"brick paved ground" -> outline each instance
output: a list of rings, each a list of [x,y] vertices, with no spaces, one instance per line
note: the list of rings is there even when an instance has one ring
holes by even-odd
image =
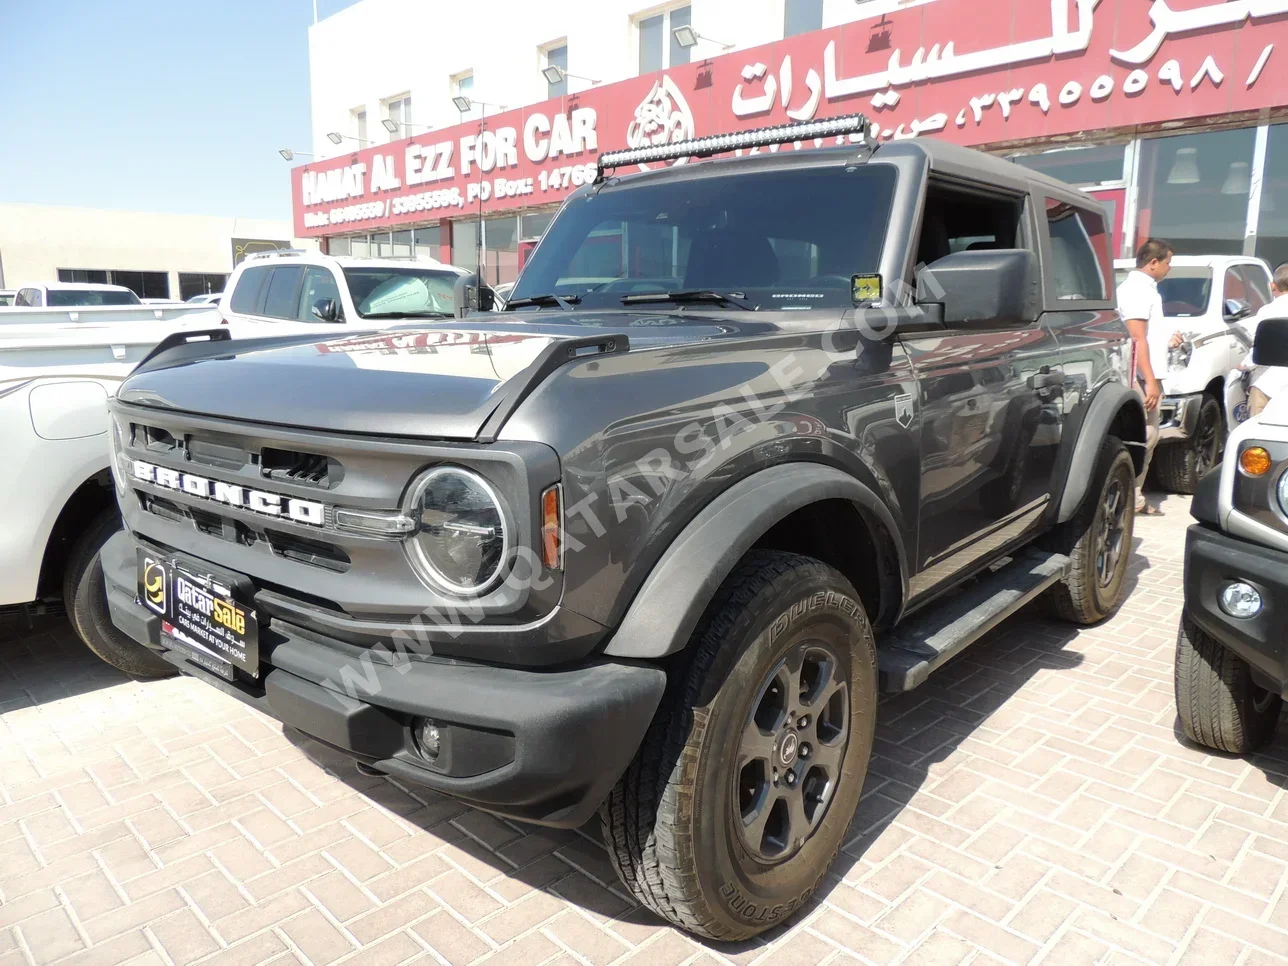
[[[1265,963],[1288,953],[1288,746],[1283,739],[1249,761],[1212,756],[1185,746],[1176,736],[1171,680],[1186,502],[1172,498],[1164,519],[1139,521],[1134,591],[1122,614],[1103,627],[1078,633],[1027,614],[978,645],[919,691],[883,703],[871,776],[849,845],[815,904],[787,930],[739,948],[702,946],[634,909],[617,885],[592,827],[578,833],[523,829],[426,793],[358,776],[347,763],[189,678],[136,684],[95,662],[59,621],[0,633],[0,966],[28,962],[402,962],[799,964],[871,962]]]

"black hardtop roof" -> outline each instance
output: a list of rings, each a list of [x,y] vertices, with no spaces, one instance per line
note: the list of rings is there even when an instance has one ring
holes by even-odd
[[[787,146],[776,152],[765,150],[739,157],[723,157],[652,169],[646,172],[628,173],[623,168],[608,177],[611,184],[624,184],[656,181],[697,179],[729,173],[730,166],[748,170],[794,167],[807,168],[834,165],[840,162],[865,163],[871,160],[883,161],[900,157],[924,158],[933,172],[950,177],[972,180],[1021,191],[1034,187],[1056,194],[1080,199],[1080,203],[1095,206],[1097,202],[1069,184],[983,151],[932,138],[916,138],[883,143],[873,150],[861,144],[794,150]]]

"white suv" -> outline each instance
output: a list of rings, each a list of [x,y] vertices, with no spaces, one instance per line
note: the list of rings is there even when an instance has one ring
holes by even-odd
[[[1153,462],[1155,480],[1168,492],[1192,494],[1201,476],[1222,461],[1227,433],[1248,417],[1246,382],[1239,369],[1250,350],[1253,317],[1270,299],[1271,270],[1264,260],[1248,256],[1213,256],[1174,256],[1171,273],[1158,286],[1163,303],[1165,331],[1182,333],[1183,343],[1170,351],[1167,372],[1155,373],[1163,384],[1164,396],[1160,404],[1160,438]],[[1120,282],[1135,265],[1131,259],[1114,262]]]
[[[236,330],[269,322],[293,328],[326,329],[354,326],[378,327],[391,320],[452,317],[454,310],[453,287],[465,271],[427,258],[405,259],[332,256],[309,250],[287,250],[251,254],[241,262],[230,279],[219,302],[220,312],[238,337],[242,334]]]

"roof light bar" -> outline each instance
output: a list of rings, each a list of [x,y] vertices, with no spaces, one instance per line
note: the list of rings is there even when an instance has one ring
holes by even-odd
[[[607,169],[632,164],[672,160],[691,157],[705,157],[738,149],[768,146],[830,136],[860,134],[867,138],[869,133],[869,122],[865,115],[857,114],[807,122],[773,126],[729,134],[711,136],[656,146],[608,152],[600,155],[597,162],[600,179]]]

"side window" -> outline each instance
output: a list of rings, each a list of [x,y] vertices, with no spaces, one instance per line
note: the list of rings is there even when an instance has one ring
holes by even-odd
[[[932,184],[928,190],[919,246],[918,263],[928,265],[948,255],[964,251],[1003,249],[1023,247],[1021,224],[1024,208],[1023,201],[1018,198],[996,197]]]
[[[1272,300],[1269,286],[1270,280],[1263,268],[1254,264],[1246,264],[1239,267],[1240,274],[1244,277],[1251,307],[1254,311],[1258,311]]]
[[[1238,300],[1250,303],[1250,297],[1246,280],[1236,267],[1226,269],[1224,281],[1223,290],[1222,314],[1224,309],[1225,302],[1232,300]]]
[[[312,322],[319,321],[312,313],[313,306],[321,299],[334,299],[338,311],[343,312],[339,289],[334,276],[330,270],[322,267],[308,267],[305,271],[301,294],[295,318],[301,321]],[[342,314],[336,321],[344,321]]]
[[[231,312],[243,315],[259,315],[260,293],[271,269],[266,266],[256,266],[244,270],[238,279],[231,296],[230,307]]]
[[[17,293],[14,300],[14,306],[21,306],[25,307],[30,306],[29,295],[29,290],[25,289],[20,289]]]
[[[44,307],[43,291],[39,289],[29,289],[29,304],[34,307]]]
[[[295,319],[297,302],[303,268],[299,265],[273,267],[267,289],[264,304],[263,314],[270,318]]]
[[[1063,301],[1106,300],[1108,296],[1109,239],[1102,216],[1056,199],[1047,199],[1046,209],[1051,248],[1050,276],[1056,298]]]

